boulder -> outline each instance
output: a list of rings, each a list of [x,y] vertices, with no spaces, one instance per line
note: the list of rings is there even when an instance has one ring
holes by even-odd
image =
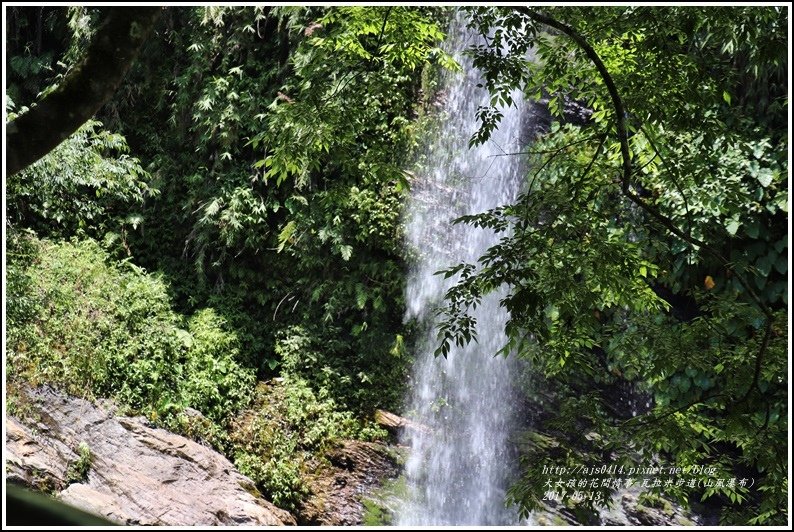
[[[152,426],[142,417],[115,416],[113,405],[99,405],[46,388],[20,390],[24,404],[25,419],[7,417],[6,464],[7,480],[54,494],[62,501],[120,524],[129,525],[272,525],[295,524],[294,516],[263,499],[252,481],[237,471],[230,461],[215,451],[189,439]],[[91,459],[86,460],[86,448]]]

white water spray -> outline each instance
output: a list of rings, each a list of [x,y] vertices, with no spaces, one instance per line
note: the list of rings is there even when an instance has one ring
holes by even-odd
[[[494,525],[519,523],[516,513],[503,504],[510,478],[512,457],[508,438],[515,424],[515,399],[510,383],[514,360],[493,356],[505,343],[504,327],[509,315],[499,304],[500,293],[488,295],[472,315],[477,319],[478,341],[463,348],[453,347],[447,359],[433,356],[438,345],[435,310],[455,278],[446,280],[434,272],[462,262],[474,263],[501,235],[464,224],[453,225],[450,221],[462,215],[478,213],[514,201],[521,187],[523,172],[519,157],[503,155],[521,151],[527,142],[520,138],[525,114],[522,95],[516,95],[517,107],[506,108],[498,129],[485,145],[470,149],[467,142],[478,125],[475,117],[478,106],[489,104],[488,91],[478,87],[479,73],[461,52],[477,40],[459,21],[451,31],[447,42],[464,70],[446,80],[443,122],[439,134],[428,140],[426,166],[418,170],[406,219],[408,244],[418,255],[409,275],[407,289],[407,319],[416,319],[425,326],[418,348],[409,401],[410,415],[431,431],[406,433],[402,441],[412,449],[405,471],[410,497],[397,516],[397,525]]]

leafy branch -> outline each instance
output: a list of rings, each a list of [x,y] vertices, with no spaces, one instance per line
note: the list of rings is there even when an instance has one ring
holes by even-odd
[[[721,262],[726,269],[731,271],[750,297],[766,318],[764,337],[755,359],[754,375],[750,385],[745,393],[735,404],[743,403],[749,398],[753,390],[758,388],[763,359],[769,344],[772,331],[772,311],[762,300],[743,275],[717,249],[681,230],[672,219],[658,211],[655,207],[645,202],[632,188],[633,173],[627,123],[627,114],[620,94],[611,75],[598,54],[585,38],[572,27],[553,18],[524,7],[517,7],[516,10],[533,20],[553,28],[568,36],[578,45],[594,65],[606,86],[614,109],[616,130],[619,143],[622,163],[621,190],[624,196],[651,216],[671,233],[692,246],[704,250]]]

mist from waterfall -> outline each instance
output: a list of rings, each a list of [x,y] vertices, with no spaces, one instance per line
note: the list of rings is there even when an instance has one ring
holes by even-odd
[[[477,127],[476,108],[489,103],[489,93],[479,86],[479,73],[462,51],[479,40],[459,18],[448,32],[447,46],[463,68],[461,73],[447,75],[443,85],[443,109],[439,131],[426,140],[425,164],[418,166],[406,218],[407,245],[416,256],[407,281],[407,320],[414,319],[423,326],[410,387],[408,415],[431,430],[405,432],[402,442],[412,450],[405,469],[409,498],[397,516],[397,525],[485,525],[518,524],[517,514],[503,504],[514,459],[508,439],[516,424],[515,395],[510,382],[516,361],[495,354],[506,342],[504,327],[509,315],[498,303],[503,294],[495,293],[485,296],[475,312],[478,340],[461,349],[453,346],[447,358],[433,356],[438,345],[435,310],[457,277],[446,279],[436,271],[464,262],[473,263],[503,236],[489,230],[451,222],[456,218],[513,202],[519,193],[525,171],[519,157],[505,155],[523,150],[527,139],[520,138],[528,117],[522,95],[516,95],[517,106],[503,109],[504,117],[488,143],[470,149],[467,142]]]

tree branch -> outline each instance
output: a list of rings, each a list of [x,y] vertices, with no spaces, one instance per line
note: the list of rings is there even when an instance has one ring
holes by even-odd
[[[622,165],[621,189],[624,196],[646,212],[670,232],[691,245],[701,248],[719,260],[727,270],[732,271],[749,296],[766,318],[766,327],[760,349],[756,356],[753,379],[747,391],[736,404],[744,402],[758,386],[763,360],[771,335],[773,314],[748,282],[720,252],[711,246],[679,229],[671,219],[646,202],[631,190],[632,178],[632,166],[628,138],[625,107],[613,79],[600,57],[584,37],[571,27],[557,20],[524,7],[517,7],[516,10],[535,21],[556,29],[566,35],[576,43],[593,63],[606,86],[615,112],[616,128],[621,151]]]
[[[616,115],[616,127],[621,149],[623,178],[624,187],[630,182],[632,172],[624,105],[614,82],[603,62],[595,51],[583,37],[571,27],[550,17],[536,12],[526,7],[517,7],[519,12],[538,22],[559,30],[573,40],[585,53],[595,66],[607,87]]]
[[[554,148],[556,149],[540,150],[531,150],[498,154],[492,154],[488,156],[488,158],[521,155],[540,155],[552,153],[557,154],[561,148]],[[602,135],[594,134],[594,135],[580,139],[578,139],[562,147],[562,149],[586,142],[604,136]]]
[[[7,125],[6,137],[7,153],[6,171],[9,176],[25,168],[47,154],[93,116],[112,97],[138,53],[162,10],[160,7],[108,7],[94,37],[84,56],[56,89],[28,111]]]

